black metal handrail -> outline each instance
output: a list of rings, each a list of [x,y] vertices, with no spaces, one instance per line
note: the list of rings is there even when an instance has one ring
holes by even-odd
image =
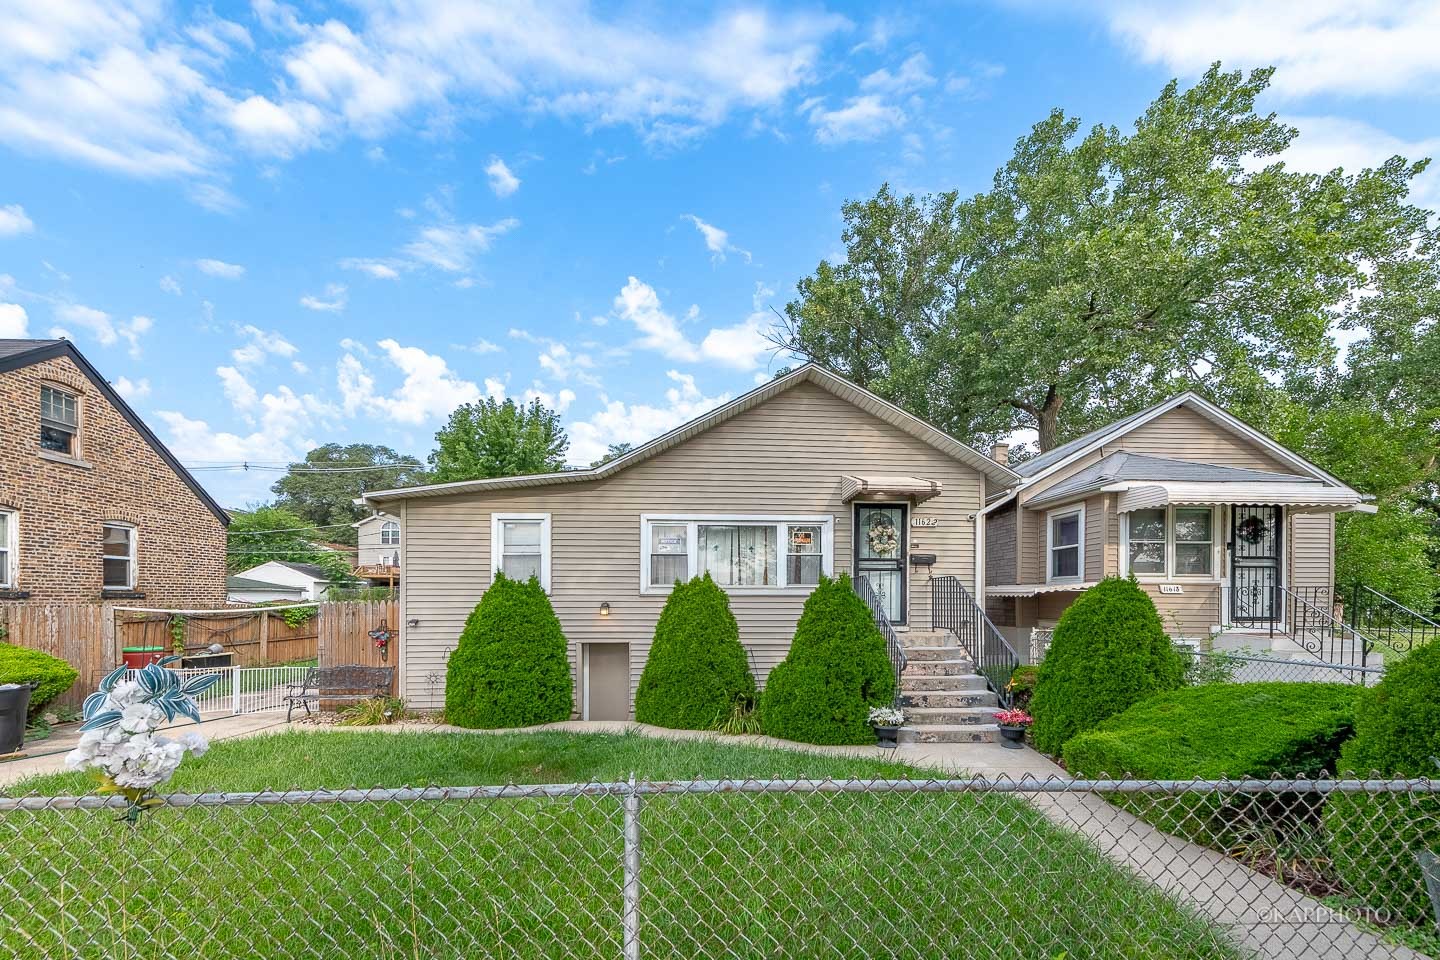
[[[1366,667],[1373,644],[1371,638],[1333,615],[1333,599],[1328,587],[1317,587],[1294,589],[1276,585],[1269,588],[1271,595],[1270,613],[1268,623],[1270,636],[1289,636],[1303,649],[1325,663]]]
[[[898,706],[901,701],[901,677],[907,661],[904,649],[885,611],[880,599],[866,577],[858,576],[851,579],[853,588],[869,610],[876,626],[886,641],[887,653],[891,662],[895,680],[895,691],[893,705]]]
[[[1440,637],[1440,624],[1433,619],[1363,584],[1357,584],[1352,588],[1345,614],[1350,626],[1373,643],[1382,645],[1398,653],[1409,653],[1415,646]]]
[[[953,576],[931,577],[931,628],[950,630],[974,660],[977,672],[985,677],[987,684],[996,694],[1002,706],[1011,707],[1012,699],[1007,687],[1015,670],[1020,664],[1019,655],[994,625],[960,580]]]

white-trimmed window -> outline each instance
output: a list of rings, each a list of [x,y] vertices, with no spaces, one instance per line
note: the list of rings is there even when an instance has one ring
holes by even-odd
[[[79,457],[78,441],[80,403],[77,395],[54,386],[42,385],[40,389],[40,408],[39,441],[40,449],[70,457]]]
[[[380,542],[382,546],[398,546],[400,542],[400,527],[397,521],[383,521],[380,532]]]
[[[1215,513],[1212,507],[1173,506],[1133,511],[1126,514],[1124,555],[1127,562],[1127,572],[1143,578],[1191,577],[1212,578],[1215,570]]]
[[[18,514],[13,511],[0,510],[0,589],[15,589],[18,573],[17,550],[18,540]]]
[[[1047,514],[1047,582],[1068,581],[1080,581],[1084,572],[1084,532],[1085,514],[1084,505],[1058,509]]]
[[[829,516],[805,516],[783,517],[742,515],[643,515],[641,537],[641,592],[665,592],[677,582],[705,573],[726,590],[742,592],[765,592],[806,589],[816,584],[821,574],[833,573],[833,518]]]
[[[137,531],[133,526],[115,523],[103,525],[102,554],[102,586],[104,590],[117,591],[134,590],[136,581],[135,574],[136,567]]]
[[[492,514],[491,544],[492,572],[502,572],[509,578],[524,581],[533,576],[537,578],[544,590],[549,591],[551,563],[550,536],[551,522],[549,513],[507,514]]]

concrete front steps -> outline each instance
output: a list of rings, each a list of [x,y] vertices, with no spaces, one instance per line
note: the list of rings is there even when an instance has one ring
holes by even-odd
[[[907,726],[913,728],[918,743],[994,742],[998,740],[998,728],[993,718],[998,704],[996,693],[987,689],[984,678],[977,674],[968,653],[948,631],[912,631],[899,635],[908,661],[901,677],[901,703],[908,717]]]

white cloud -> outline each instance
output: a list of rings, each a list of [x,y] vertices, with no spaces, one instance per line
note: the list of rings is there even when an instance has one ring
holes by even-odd
[[[526,390],[521,399],[526,404],[537,400],[544,406],[559,414],[564,414],[576,399],[576,394],[568,388],[561,389],[558,393],[552,393],[546,390],[541,382],[537,381],[532,387]]]
[[[904,126],[907,121],[906,115],[899,107],[889,103],[877,93],[848,98],[844,106],[833,110],[827,110],[821,102],[811,102],[805,112],[815,129],[816,141],[828,145],[836,145],[848,142],[875,140]]]
[[[131,401],[143,398],[150,394],[151,388],[149,380],[144,378],[134,382],[127,377],[122,376],[113,382],[112,386],[118,391],[125,400]]]
[[[0,302],[0,338],[24,338],[28,336],[28,319],[26,310],[20,304]]]
[[[301,306],[314,311],[338,313],[344,310],[348,300],[347,287],[342,284],[332,283],[327,285],[322,298],[312,295],[306,295],[301,297],[299,302]]]
[[[257,152],[284,158],[316,142],[324,122],[322,111],[310,103],[299,99],[278,103],[260,95],[251,95],[243,100],[230,104],[225,113],[226,122],[249,147]]]
[[[159,282],[160,289],[164,292],[176,296],[181,296],[183,293],[183,289],[179,281],[172,276],[166,275],[161,278]]]
[[[659,352],[670,358],[690,362],[699,359],[698,349],[686,338],[674,316],[664,311],[654,288],[631,275],[624,287],[613,300],[614,311],[621,318],[630,322],[640,334],[639,346]]]
[[[58,303],[55,308],[55,318],[61,323],[69,326],[52,328],[52,336],[69,336],[69,328],[79,327],[90,332],[101,346],[110,347],[123,339],[128,343],[130,356],[137,357],[141,354],[139,338],[153,327],[153,320],[145,316],[135,315],[128,321],[115,321],[108,313],[82,304],[72,303]]]
[[[293,357],[299,352],[297,348],[276,331],[266,332],[252,325],[245,325],[238,330],[247,342],[232,351],[232,357],[236,364],[242,366],[254,365],[264,360],[268,354],[288,359]]]
[[[395,264],[385,260],[365,258],[347,258],[338,262],[341,268],[365,273],[376,279],[395,279],[399,277],[399,270]]]
[[[386,359],[405,376],[403,383],[389,394],[378,392],[375,377],[351,352],[342,357],[337,369],[337,384],[342,397],[343,408],[347,414],[370,413],[401,424],[418,425],[445,417],[460,405],[477,401],[483,394],[475,384],[461,378],[450,369],[444,358],[417,347],[404,346],[394,339],[385,339],[377,343]]]
[[[935,84],[935,78],[930,72],[930,63],[924,53],[916,53],[903,62],[895,72],[882,68],[861,79],[860,89],[865,92],[896,96],[907,94]]]
[[[170,447],[186,462],[236,462],[255,460],[299,459],[303,452],[316,446],[318,442],[308,433],[316,424],[331,421],[337,412],[334,406],[310,394],[297,395],[290,387],[281,385],[274,392],[264,394],[256,402],[248,419],[257,429],[245,435],[213,429],[205,420],[192,419],[177,411],[157,411],[156,416],[165,425]]]
[[[638,403],[630,404],[601,395],[602,408],[587,419],[569,424],[567,428],[571,441],[569,456],[574,463],[588,463],[603,456],[611,444],[624,443],[638,445],[656,437],[728,401],[731,396],[727,393],[707,398],[697,386],[693,376],[670,370],[666,376],[676,385],[665,392],[666,406],[658,406]]]
[[[0,207],[0,237],[12,236],[32,232],[34,228],[34,224],[21,205],[13,204]]]
[[[244,266],[210,258],[202,258],[195,261],[196,268],[209,276],[226,279],[237,279],[243,276],[247,270]]]
[[[587,371],[594,369],[595,363],[591,356],[585,353],[574,353],[565,344],[553,341],[547,341],[538,359],[539,366],[549,375],[563,382],[568,380],[573,376],[577,381],[598,387],[599,381]]]
[[[236,367],[220,366],[215,371],[220,380],[225,395],[235,409],[239,411],[248,411],[258,403],[259,397],[258,393],[245,376]]]
[[[1412,160],[1440,155],[1440,136],[1414,141],[1405,141],[1361,121],[1331,116],[1280,116],[1279,120],[1297,128],[1300,134],[1279,157],[1264,158],[1257,162],[1266,164],[1282,159],[1288,168],[1305,172],[1325,173],[1339,167],[1352,174],[1366,167],[1377,167],[1396,154]],[[1412,183],[1411,203],[1440,208],[1440,170],[1433,166]]]
[[[753,370],[760,366],[764,357],[775,352],[776,346],[766,337],[771,325],[770,315],[765,305],[766,300],[774,294],[773,290],[757,282],[752,302],[752,313],[739,323],[730,327],[712,329],[701,343],[701,353],[711,361],[743,371]]]
[[[1146,62],[1163,64],[1167,70],[1197,75],[1217,60],[1234,67],[1276,66],[1273,89],[1282,96],[1299,97],[1321,94],[1360,95],[1432,94],[1440,83],[1440,57],[1435,56],[1435,38],[1440,35],[1440,6],[1430,0],[1393,0],[1387,3],[1346,0],[1271,0],[1265,4],[1239,0],[1187,0],[1164,5],[1133,2],[1110,3],[1107,15],[1110,28]]]
[[[492,191],[499,197],[507,197],[514,194],[519,188],[521,184],[520,179],[513,174],[502,158],[492,157],[485,170]]]
[[[462,350],[482,355],[493,353],[502,352],[503,348],[499,345],[493,342],[483,338],[479,338],[467,345],[453,345],[455,349]]]
[[[487,226],[473,223],[438,223],[422,228],[414,240],[403,247],[402,253],[412,261],[448,272],[463,272],[470,269],[474,256],[489,250],[495,238],[508,232],[520,224],[515,218],[507,218]]]
[[[748,264],[752,259],[750,252],[736,246],[730,242],[728,232],[711,224],[692,214],[685,214],[682,218],[690,221],[702,236],[706,246],[712,255],[712,262],[724,262],[727,253],[736,253],[742,256]]]

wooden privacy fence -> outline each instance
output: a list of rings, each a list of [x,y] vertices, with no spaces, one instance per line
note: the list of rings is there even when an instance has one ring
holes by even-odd
[[[316,660],[323,666],[354,664],[397,667],[399,659],[398,603],[389,601],[318,603],[319,615],[291,627],[280,613],[221,608],[212,613],[186,613],[177,626],[173,613],[138,613],[103,604],[56,604],[0,603],[0,618],[6,642],[47,652],[70,663],[80,673],[77,682],[56,704],[78,707],[104,674],[121,662],[121,650],[128,646],[156,646],[171,652],[175,645],[174,631],[181,633],[187,654],[199,653],[217,642],[231,655],[235,666],[248,667]],[[384,655],[370,635],[384,622],[392,635]]]

